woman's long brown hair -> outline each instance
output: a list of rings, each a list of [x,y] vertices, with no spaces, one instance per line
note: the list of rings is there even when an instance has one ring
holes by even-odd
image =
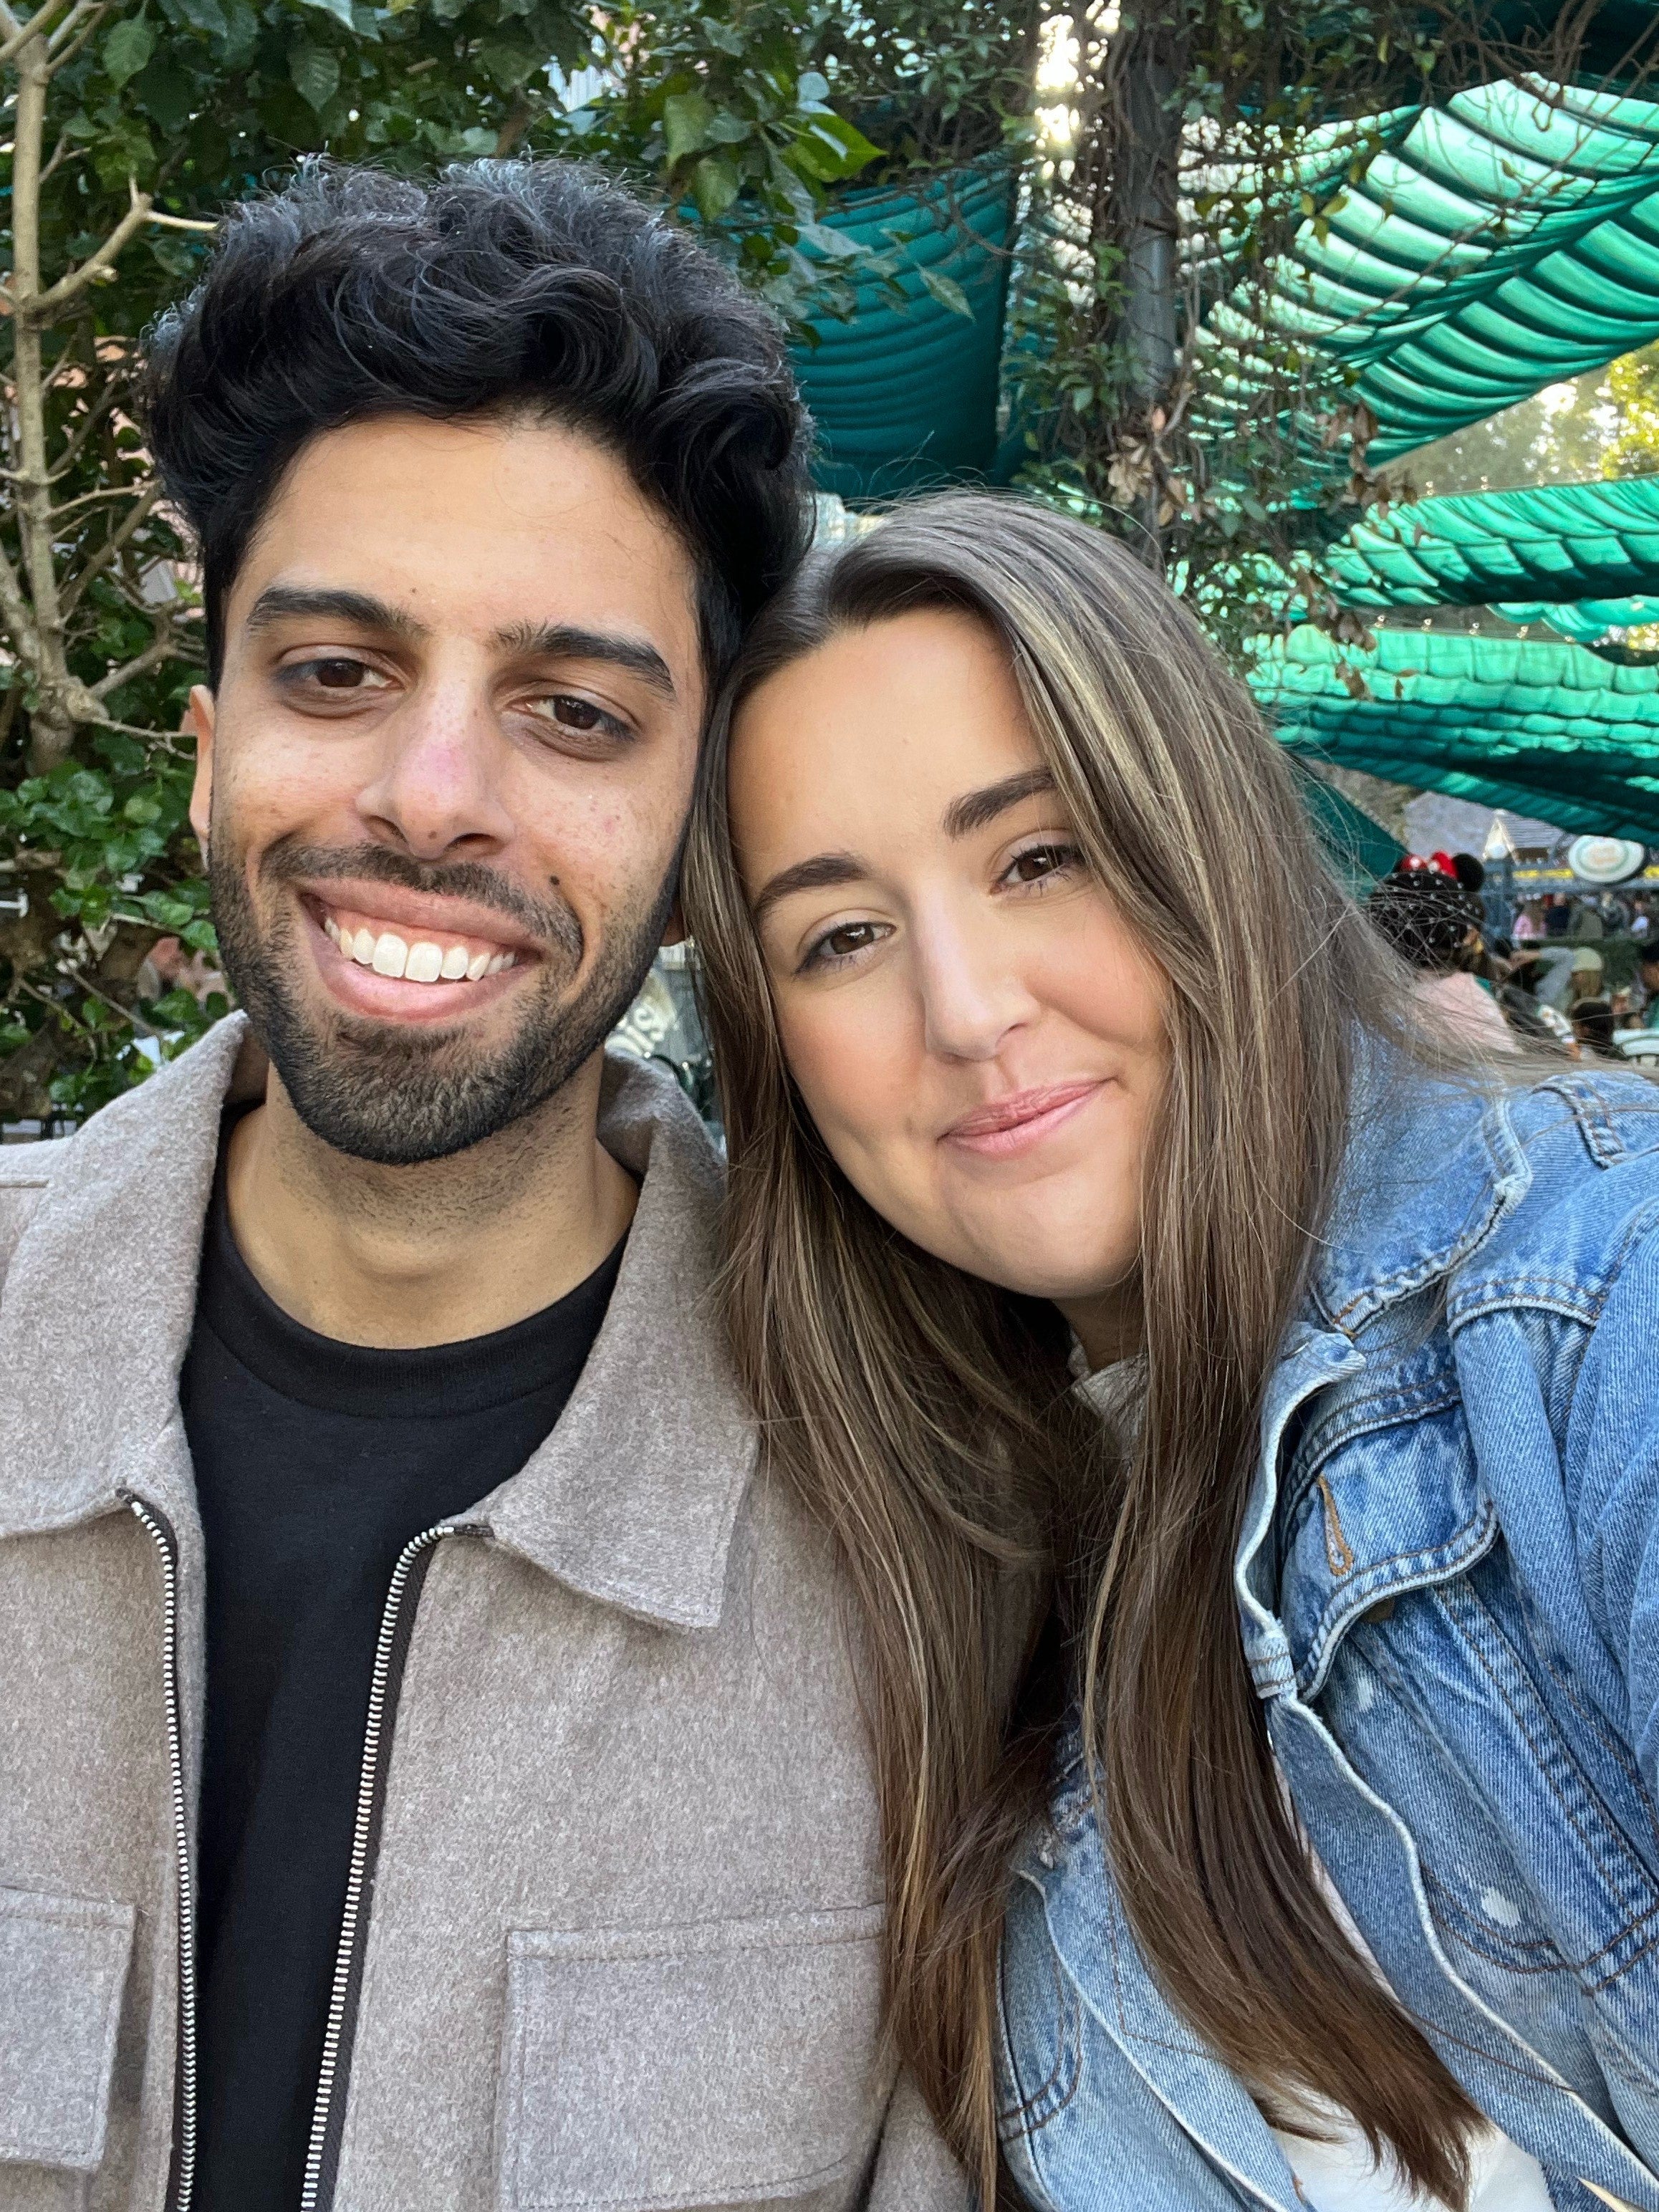
[[[1352,2112],[1373,2148],[1419,2188],[1462,2203],[1473,2106],[1418,2028],[1373,1978],[1332,1917],[1280,1791],[1240,1638],[1232,1569],[1267,1377],[1304,1287],[1343,1150],[1356,1038],[1368,1030],[1432,1062],[1404,975],[1328,872],[1299,799],[1293,767],[1175,597],[1109,538],[1016,498],[963,493],[918,502],[803,574],[756,626],[715,714],[686,854],[684,903],[700,955],[731,1161],[725,1312],[773,1463],[836,1534],[866,1625],[888,1884],[886,1983],[896,2047],[989,2206],[999,2191],[994,2071],[997,1944],[1012,1855],[1045,1789],[1068,1671],[1077,1675],[1118,1884],[1150,1967],[1179,2013],[1262,2098],[1310,2091]],[[922,606],[969,611],[1002,644],[1030,723],[1097,880],[1166,978],[1169,1071],[1144,1172],[1140,1273],[1146,1360],[1145,1423],[1121,1458],[1070,1402],[1054,1313],[995,1291],[922,1253],[875,1215],[829,1158],[789,1078],[727,829],[726,764],[732,723],[757,685],[834,635]],[[1052,1593],[1059,1632],[1035,1636]]]

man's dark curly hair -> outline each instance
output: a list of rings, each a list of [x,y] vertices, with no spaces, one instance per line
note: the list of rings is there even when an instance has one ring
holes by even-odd
[[[282,191],[232,210],[202,282],[150,333],[142,396],[149,438],[167,490],[194,530],[202,556],[210,681],[222,671],[226,599],[286,468],[313,434],[372,416],[401,412],[450,420],[526,408],[590,436],[616,456],[685,543],[699,576],[699,621],[707,680],[717,684],[748,620],[793,570],[810,540],[809,429],[778,327],[767,311],[696,240],[596,173],[568,163],[485,161],[453,167],[426,183],[313,160]]]

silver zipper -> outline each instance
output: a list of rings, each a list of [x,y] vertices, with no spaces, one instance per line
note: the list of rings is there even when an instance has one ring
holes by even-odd
[[[164,1677],[177,1879],[179,2012],[179,2083],[173,2212],[189,2212],[192,2195],[197,2150],[197,2010],[194,1896],[182,1720],[178,1681],[178,1571],[176,1542],[171,1526],[134,1496],[127,1494],[127,1505],[156,1544],[163,1574]]]
[[[444,1522],[427,1529],[405,1545],[395,1565],[384,1607],[376,1650],[367,1717],[349,1871],[301,2202],[301,2212],[320,2212],[325,2180],[331,2198],[338,2141],[330,2144],[334,2100],[343,2057],[349,2058],[348,2014],[353,2009],[361,1972],[361,1924],[381,1802],[382,1766],[393,1664],[406,1590],[416,1563],[444,1538],[457,1533],[458,1523]]]

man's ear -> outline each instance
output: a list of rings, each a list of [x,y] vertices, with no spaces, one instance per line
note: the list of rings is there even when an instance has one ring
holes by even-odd
[[[204,853],[208,845],[211,808],[215,707],[214,695],[205,685],[196,685],[191,690],[183,727],[194,732],[197,744],[196,770],[190,807],[190,819]]]

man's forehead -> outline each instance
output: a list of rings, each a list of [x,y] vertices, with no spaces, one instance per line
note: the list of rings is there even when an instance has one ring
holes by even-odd
[[[276,583],[358,593],[397,613],[414,634],[461,630],[483,639],[558,622],[606,633],[645,632],[667,660],[687,671],[696,656],[696,578],[693,562],[673,525],[636,489],[619,459],[592,440],[562,425],[520,416],[444,422],[397,416],[349,424],[313,438],[289,465],[247,550],[233,591],[232,621],[240,625]]]

